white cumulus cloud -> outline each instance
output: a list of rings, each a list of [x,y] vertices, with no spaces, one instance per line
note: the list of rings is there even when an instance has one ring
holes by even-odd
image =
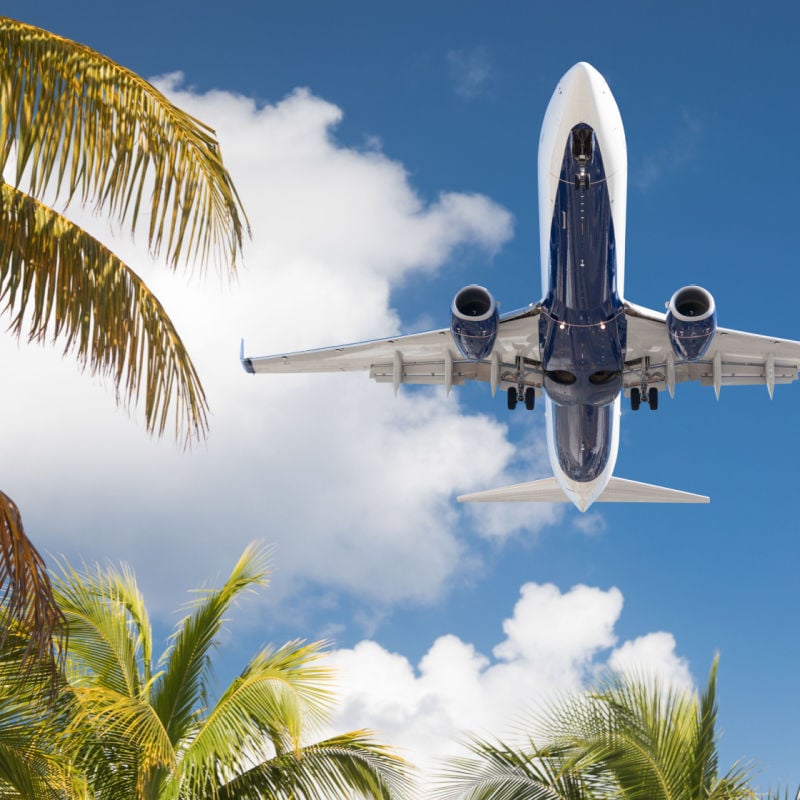
[[[524,720],[529,734],[537,716],[556,698],[581,690],[609,670],[655,676],[676,687],[691,688],[692,681],[686,661],[675,654],[676,642],[670,633],[656,632],[620,644],[614,629],[622,612],[623,596],[617,588],[604,589],[579,585],[563,592],[551,584],[526,583],[511,616],[502,623],[503,637],[488,656],[450,633],[435,640],[416,666],[401,654],[391,652],[372,640],[362,641],[353,648],[334,651],[329,658],[337,671],[341,705],[335,725],[338,730],[367,726],[400,749],[408,759],[427,770],[434,769],[441,758],[459,751],[459,740],[468,733],[514,740]]]
[[[214,577],[254,538],[276,543],[274,600],[312,583],[384,603],[431,600],[469,563],[469,539],[458,534],[481,523],[480,513],[457,506],[454,494],[516,481],[519,458],[506,426],[485,415],[472,414],[439,391],[413,392],[373,385],[366,376],[247,376],[238,363],[239,336],[245,335],[250,355],[283,351],[396,334],[403,324],[391,301],[393,288],[416,273],[423,280],[446,262],[457,248],[476,247],[490,259],[512,235],[512,215],[484,195],[444,190],[429,202],[416,191],[404,166],[381,152],[343,147],[334,135],[343,110],[302,88],[266,107],[226,91],[198,94],[184,87],[179,76],[168,76],[159,83],[183,108],[216,128],[223,153],[249,215],[253,233],[238,280],[231,285],[211,275],[204,280],[170,273],[147,259],[141,232],[134,245],[94,213],[71,207],[68,212],[138,270],[168,310],[200,370],[211,408],[209,441],[185,454],[171,442],[148,440],[140,420],[115,409],[111,390],[80,372],[58,349],[0,339],[6,392],[0,458],[8,466],[2,488],[20,503],[31,538],[45,551],[130,562],[156,606],[179,603],[183,588]],[[535,529],[556,519],[550,508],[484,512],[488,535]]]

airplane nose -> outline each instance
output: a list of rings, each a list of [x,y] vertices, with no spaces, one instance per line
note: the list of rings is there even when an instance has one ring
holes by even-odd
[[[571,103],[577,103],[582,106],[593,105],[597,96],[609,93],[608,87],[603,77],[593,66],[586,62],[579,62],[569,69],[560,82],[559,87],[561,92],[569,97]]]

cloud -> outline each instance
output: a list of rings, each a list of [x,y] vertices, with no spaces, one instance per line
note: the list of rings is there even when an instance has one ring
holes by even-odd
[[[682,167],[694,157],[704,127],[702,122],[690,114],[686,109],[681,109],[681,123],[674,132],[672,141],[650,152],[637,165],[632,165],[631,174],[631,179],[640,191],[645,192],[662,179],[665,173],[669,173]]]
[[[458,95],[467,99],[473,99],[485,93],[493,74],[493,69],[488,52],[485,47],[477,47],[466,50],[462,49],[450,50],[447,54],[447,60],[451,79]]]
[[[329,658],[337,671],[341,706],[334,726],[338,731],[366,725],[377,731],[382,738],[398,747],[413,762],[429,769],[443,756],[459,751],[458,740],[467,732],[483,736],[515,738],[524,719],[529,734],[537,716],[554,698],[580,690],[605,671],[642,672],[683,688],[693,686],[686,661],[676,656],[673,636],[658,631],[618,645],[615,627],[622,613],[623,597],[617,588],[604,589],[579,585],[563,592],[551,584],[526,583],[522,588],[512,615],[502,623],[503,637],[488,656],[452,634],[437,638],[416,666],[401,654],[390,652],[374,641],[362,641],[353,648],[334,651]]]
[[[247,376],[238,363],[239,336],[245,335],[249,353],[278,352],[398,333],[403,323],[390,298],[398,283],[436,272],[459,247],[474,246],[491,258],[512,235],[512,215],[484,195],[446,191],[428,202],[413,188],[404,165],[373,149],[359,150],[338,145],[335,131],[343,110],[301,88],[274,104],[261,107],[248,98],[220,91],[199,95],[183,87],[180,76],[167,76],[158,84],[189,112],[215,127],[254,231],[238,281],[230,286],[212,276],[203,281],[169,273],[92,212],[71,207],[70,214],[135,267],[170,312],[202,376],[212,412],[209,442],[187,453],[147,438],[138,415],[116,410],[108,386],[79,372],[57,347],[41,347],[0,339],[5,378],[4,419],[12,420],[0,442],[0,458],[14,469],[6,472],[3,488],[20,503],[30,535],[44,551],[131,562],[156,608],[171,607],[182,600],[182,591],[228,569],[248,541],[260,538],[276,544],[273,602],[312,585],[361,597],[378,606],[402,601],[427,602],[438,595],[474,561],[470,549],[475,526],[486,520],[490,536],[533,531],[554,519],[552,509],[495,511],[482,518],[454,503],[454,494],[512,482],[521,465],[508,427],[489,416],[472,413],[438,390],[402,390],[395,400],[390,387],[373,385],[366,376]]]

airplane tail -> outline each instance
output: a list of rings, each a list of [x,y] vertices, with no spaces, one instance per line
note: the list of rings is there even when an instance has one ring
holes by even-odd
[[[710,497],[616,477],[612,477],[603,492],[595,502],[656,503],[710,503]],[[463,495],[457,498],[459,502],[569,502],[569,499],[561,488],[555,477],[554,477]]]

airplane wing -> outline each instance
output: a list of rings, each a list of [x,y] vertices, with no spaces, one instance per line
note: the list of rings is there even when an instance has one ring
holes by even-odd
[[[542,384],[539,347],[538,303],[501,316],[492,357],[483,361],[470,361],[463,358],[457,350],[449,328],[364,342],[262,357],[241,357],[243,368],[250,373],[287,373],[365,371],[377,382],[392,382],[396,388],[402,383],[427,384],[443,384],[449,389],[451,385],[462,385],[467,379],[490,382],[493,390],[518,384],[519,358],[524,373],[523,384],[540,388]]]
[[[772,396],[775,385],[789,383],[797,379],[800,366],[800,342],[759,335],[730,329],[718,328],[709,348],[702,358],[694,362],[681,361],[673,355],[666,327],[666,315],[640,306],[626,303],[627,333],[626,369],[624,379],[626,389],[643,384],[661,389],[666,387],[673,395],[675,384],[686,381],[698,381],[705,386],[713,386],[718,397],[722,385],[765,385]]]

